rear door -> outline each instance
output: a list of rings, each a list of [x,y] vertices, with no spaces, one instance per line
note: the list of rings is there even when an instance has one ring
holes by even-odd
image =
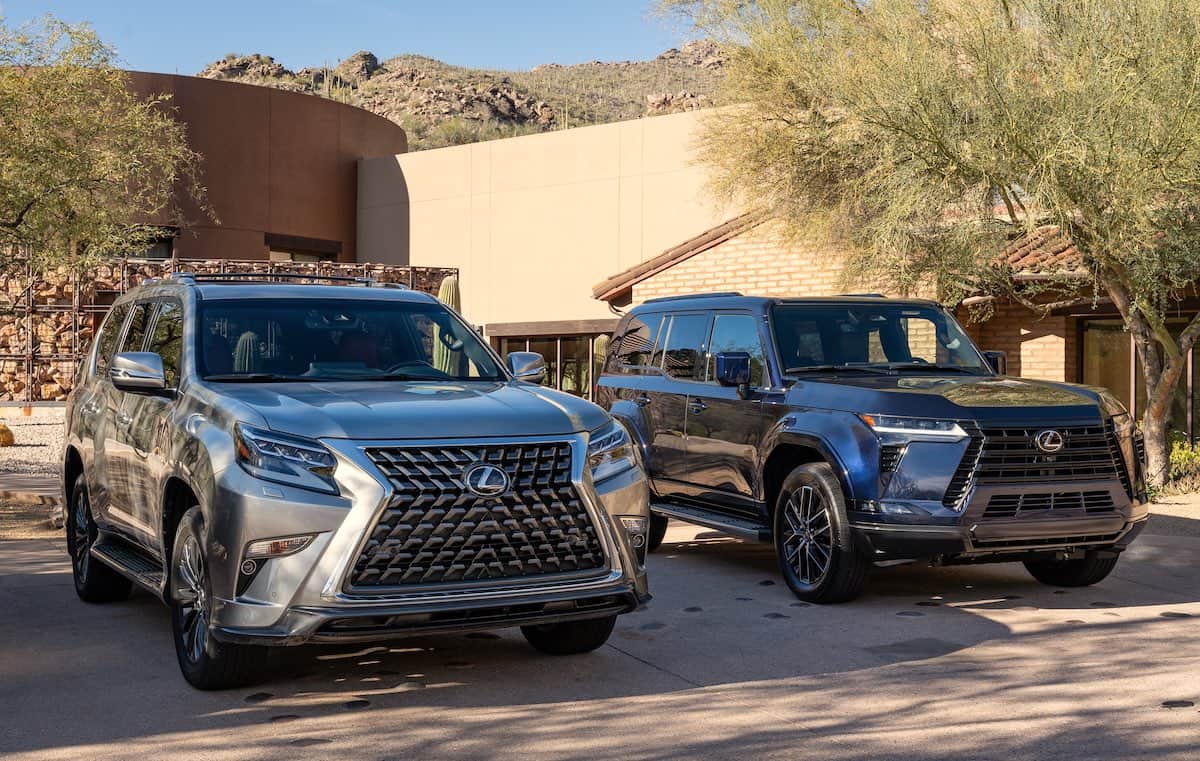
[[[698,383],[691,385],[687,404],[686,430],[687,446],[687,482],[693,496],[715,509],[741,516],[758,517],[761,509],[755,497],[759,448],[769,422],[764,411],[762,390],[771,384],[765,350],[766,331],[764,321],[750,312],[722,311],[715,313]],[[747,399],[739,398],[736,388],[718,385],[715,376],[715,357],[719,352],[747,352],[751,359],[751,389]]]
[[[686,430],[688,396],[696,387],[702,385],[703,358],[710,317],[707,312],[683,312],[670,315],[664,322],[661,335],[650,362],[658,372],[658,387],[651,394],[651,404],[655,411],[654,439],[651,443],[650,468],[656,491],[662,496],[689,496],[693,490],[689,488]]]
[[[112,411],[116,402],[112,397],[118,393],[109,380],[109,367],[122,337],[130,306],[126,303],[114,307],[102,323],[97,339],[92,380],[81,393],[78,402],[81,441],[90,449],[87,472],[89,492],[93,513],[101,525],[105,524],[108,504],[107,451],[105,444],[115,417]]]

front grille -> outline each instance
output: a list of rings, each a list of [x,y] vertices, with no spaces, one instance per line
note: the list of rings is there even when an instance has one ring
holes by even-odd
[[[583,572],[604,568],[605,558],[595,527],[571,480],[571,445],[566,442],[454,446],[369,448],[366,454],[393,486],[393,495],[365,543],[350,576],[350,586],[357,589],[517,578]],[[504,469],[512,486],[498,497],[484,498],[466,490],[464,471],[481,461]]]
[[[963,422],[962,426],[971,436],[970,441],[949,484],[942,501],[945,507],[958,510],[967,493],[981,453],[983,444],[983,437],[979,430],[974,424]]]
[[[1063,548],[1093,545],[1106,545],[1116,541],[1122,535],[1118,533],[1101,535],[1086,535],[1053,537],[1033,539],[1005,539],[973,540],[973,545],[978,548],[997,549],[1057,548]]]
[[[984,512],[983,519],[1002,519],[1022,517],[1025,513],[1048,511],[1081,511],[1091,514],[1113,512],[1115,508],[1111,493],[1107,491],[1094,491],[1080,492],[1056,492],[1013,494],[999,494],[991,497]]]
[[[1099,480],[1120,477],[1107,429],[1103,426],[1069,426],[1063,427],[1042,425],[1026,427],[1000,427],[983,429],[984,441],[975,476],[978,483],[1002,483],[1018,481],[1033,481],[1037,482]],[[1065,440],[1062,449],[1054,453],[1044,453],[1034,445],[1034,438],[1039,432],[1049,429],[1060,432]]]

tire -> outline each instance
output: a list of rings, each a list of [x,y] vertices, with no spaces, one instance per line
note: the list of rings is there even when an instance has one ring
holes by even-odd
[[[812,463],[796,467],[783,482],[774,512],[773,536],[778,562],[785,581],[796,597],[804,601],[822,604],[847,602],[859,596],[863,590],[871,563],[856,547],[849,532],[844,495],[831,467],[825,463]]]
[[[658,515],[651,513],[650,520],[647,549],[649,553],[655,552],[663,543],[669,522],[667,517]]]
[[[608,617],[543,625],[523,626],[521,630],[529,644],[543,653],[551,655],[573,655],[591,652],[605,644],[614,628],[617,616],[613,615]]]
[[[199,506],[194,506],[185,513],[180,522],[173,545],[168,593],[177,659],[183,676],[192,686],[202,690],[216,690],[242,686],[252,682],[259,676],[259,665],[267,659],[262,647],[218,642],[211,634],[211,611],[212,603],[211,582],[205,548],[207,544],[203,518]]]
[[[1081,587],[1094,585],[1107,577],[1114,569],[1118,560],[1118,555],[1102,556],[1095,552],[1087,552],[1084,558],[1068,560],[1047,560],[1025,561],[1024,566],[1035,579],[1046,585],[1062,587]]]
[[[90,499],[84,476],[80,475],[77,479],[72,493],[70,512],[65,521],[65,528],[68,551],[72,561],[72,573],[76,593],[81,600],[91,603],[102,603],[122,600],[128,598],[133,582],[91,555],[90,551],[98,536],[98,529],[90,508]]]

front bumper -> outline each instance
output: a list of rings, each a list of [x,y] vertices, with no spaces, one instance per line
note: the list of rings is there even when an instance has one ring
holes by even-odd
[[[234,466],[219,475],[209,519],[209,559],[214,592],[213,633],[218,639],[237,642],[290,645],[313,641],[365,641],[435,632],[458,631],[586,619],[628,612],[650,600],[643,555],[635,550],[619,516],[648,517],[648,486],[640,466],[594,485],[584,468],[586,441],[583,435],[570,437],[574,448],[572,480],[593,521],[605,550],[606,566],[586,576],[550,574],[469,584],[434,585],[361,594],[350,592],[346,580],[367,533],[371,531],[393,493],[386,479],[362,452],[366,446],[381,446],[381,442],[325,441],[338,458],[337,478],[342,495],[325,495],[256,479]],[[250,540],[315,533],[313,541],[300,552],[266,562],[249,583],[239,573],[241,550]],[[386,442],[382,445],[411,445],[418,442]]]
[[[875,560],[891,560],[937,558],[947,562],[973,562],[1042,552],[1071,553],[1093,549],[1121,552],[1141,531],[1148,516],[1148,503],[1142,499],[1130,499],[1121,482],[1113,480],[1048,484],[1040,483],[975,485],[962,512],[944,506],[941,502],[896,500],[854,505],[848,516],[858,546]],[[1012,518],[986,518],[985,509],[994,496],[1055,492],[1108,492],[1114,509],[1096,514],[1082,510],[1042,510]]]

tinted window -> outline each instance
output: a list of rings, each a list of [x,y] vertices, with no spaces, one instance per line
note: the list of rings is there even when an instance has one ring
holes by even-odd
[[[106,370],[115,351],[121,328],[128,311],[128,305],[124,304],[114,308],[110,311],[102,326],[97,340],[98,344],[96,366],[98,373]]]
[[[145,340],[152,312],[151,305],[140,302],[133,307],[129,321],[129,325],[124,340],[121,345],[120,353],[142,351],[145,344]]]
[[[240,376],[255,375],[257,381],[289,380],[358,381],[501,379],[503,374],[475,332],[439,303],[366,300],[307,299],[258,301],[207,301],[201,304],[197,326],[201,376],[236,382]]]
[[[181,305],[176,302],[165,302],[160,307],[147,350],[159,354],[162,358],[167,387],[175,387],[178,381],[182,346],[183,322]]]
[[[988,372],[986,365],[970,340],[953,319],[935,306],[881,302],[877,303],[784,305],[775,308],[773,323],[781,361],[785,368],[802,368],[815,366],[874,365],[905,369],[939,365],[980,373]]]
[[[617,351],[617,360],[619,364],[631,366],[645,366],[651,364],[651,357],[663,319],[661,314],[649,314],[634,317],[630,319],[622,336]]]
[[[758,321],[754,316],[738,314],[719,314],[715,316],[708,353],[706,380],[715,382],[716,354],[724,352],[747,352],[750,356],[751,377],[750,382],[752,386],[763,386],[764,368],[764,352],[758,329]]]
[[[708,324],[708,316],[703,314],[690,314],[686,315],[674,315],[671,320],[663,350],[654,352],[656,361],[661,356],[662,368],[671,377],[683,379],[695,379],[701,371],[700,363]]]

